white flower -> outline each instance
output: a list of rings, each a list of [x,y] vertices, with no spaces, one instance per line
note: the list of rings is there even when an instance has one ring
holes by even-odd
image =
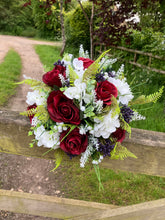
[[[104,138],[109,138],[110,134],[116,131],[116,128],[120,127],[119,117],[120,116],[116,114],[113,118],[112,115],[112,109],[108,114],[104,116],[103,121],[98,120],[97,118],[95,119],[94,119],[96,123],[94,125],[94,133],[95,137],[100,137],[102,136]]]
[[[85,94],[86,85],[85,83],[81,83],[79,79],[76,79],[74,82],[75,87],[74,85],[74,87],[70,87],[66,89],[64,93],[65,95],[66,96],[71,99],[75,99],[73,98],[80,100],[81,100],[82,96],[86,95]]]
[[[74,69],[80,80],[82,81],[83,76],[84,72],[83,61],[82,60],[78,60],[76,57],[74,60],[73,58],[73,63]]]
[[[102,66],[102,64],[104,68],[109,66],[113,66],[111,65],[117,61],[116,57],[115,59],[110,59],[102,58],[99,64]]]
[[[34,130],[34,134],[37,141],[38,139],[38,141],[37,145],[40,146],[45,145],[43,146],[47,148],[51,148],[55,149],[59,148],[59,138],[60,134],[58,132],[52,133],[51,134],[48,130],[47,132],[42,124],[41,126]]]
[[[31,125],[35,127],[37,126],[38,123],[39,125],[40,121],[37,117],[33,117],[32,120],[32,121]]]
[[[82,169],[85,165],[85,164],[90,156],[91,156],[94,151],[98,149],[98,142],[97,138],[93,137],[94,136],[89,136],[89,140],[88,138],[89,143],[85,152],[81,154],[80,163],[80,167],[82,167]]]
[[[89,54],[88,51],[85,51],[84,53],[83,45],[81,43],[79,50],[79,57],[89,58]]]
[[[111,83],[115,85],[118,91],[119,102],[120,102],[125,105],[128,105],[129,101],[131,101],[132,100],[134,96],[133,96],[129,86],[127,82],[126,82],[124,78],[123,80],[112,78],[113,77],[109,77],[108,80]]]
[[[59,148],[60,143],[59,140],[59,136],[60,136],[58,132],[56,132],[52,134],[48,131],[46,131],[46,133],[45,131],[41,137],[42,143],[46,148],[51,148],[55,149]]]
[[[33,92],[28,92],[27,97],[26,103],[29,105],[34,105],[32,104],[41,105],[45,105],[46,103],[46,99],[47,101],[46,95],[45,93],[38,90],[34,90]]]
[[[41,126],[36,128],[34,131],[34,133],[36,140],[39,140],[41,136],[45,131],[45,129],[43,125],[41,125]]]
[[[119,77],[124,73],[124,64],[122,64],[118,71],[117,70],[116,76]]]

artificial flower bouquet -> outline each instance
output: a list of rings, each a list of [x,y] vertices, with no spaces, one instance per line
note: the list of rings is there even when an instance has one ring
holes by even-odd
[[[113,159],[123,159],[129,156],[136,158],[134,154],[129,151],[122,145],[126,132],[131,133],[131,128],[129,124],[132,120],[146,119],[131,107],[134,105],[140,103],[156,102],[163,92],[163,88],[152,95],[146,96],[143,95],[134,100],[134,97],[124,75],[124,65],[121,66],[118,71],[113,71],[112,66],[116,59],[109,59],[106,55],[108,51],[104,52],[96,61],[90,60],[88,54],[80,45],[79,58],[75,58],[70,54],[66,54],[62,60],[55,63],[53,70],[49,71],[43,75],[42,82],[34,79],[26,78],[23,82],[31,86],[32,91],[27,93],[27,101],[28,107],[26,111],[22,113],[30,118],[31,128],[29,135],[34,134],[37,145],[42,146],[51,150],[59,149],[70,157],[80,155],[80,167],[84,167],[87,161],[91,160],[95,167],[106,157]],[[58,155],[60,150],[58,150],[57,159],[59,165]],[[29,144],[32,147],[34,143]]]

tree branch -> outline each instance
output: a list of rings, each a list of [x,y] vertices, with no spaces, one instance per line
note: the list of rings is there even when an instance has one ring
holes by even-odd
[[[90,21],[86,12],[85,11],[81,2],[81,0],[77,0],[80,5],[81,8],[88,23],[90,26]]]

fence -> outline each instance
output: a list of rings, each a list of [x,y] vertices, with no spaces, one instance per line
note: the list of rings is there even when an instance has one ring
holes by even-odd
[[[95,220],[99,219],[120,220],[163,220],[165,219],[165,199],[161,199],[154,201],[124,207],[120,207],[112,205],[103,204],[56,197],[54,196],[39,195],[5,190],[0,190],[0,210],[10,211],[12,212],[28,214],[62,219],[81,220]],[[148,131],[137,129],[132,129],[132,139],[125,139],[125,144],[139,159],[127,159],[124,161],[103,160],[102,166],[113,169],[118,169],[147,174],[165,177],[165,133],[159,132]],[[45,150],[44,148],[28,148],[28,145],[31,139],[27,134],[29,127],[29,122],[16,112],[0,111],[0,152],[5,153],[37,157],[41,157]],[[53,159],[52,153],[47,153],[44,158]]]
[[[149,53],[137,50],[127,48],[120,46],[110,46],[110,47],[115,49],[118,50],[126,51],[127,52],[132,53],[134,54],[134,58],[132,62],[131,60],[128,61],[124,60],[127,62],[133,65],[141,68],[148,69],[148,70],[163,74],[165,74],[165,71],[163,70],[158,69],[154,68],[151,68],[151,66],[152,58],[165,61],[165,58],[163,57],[159,57],[161,56],[154,55],[151,53]],[[137,63],[137,54],[143,55],[144,56],[148,56],[148,67],[147,65],[143,65],[139,63]],[[100,46],[98,47],[100,47],[98,51],[100,52],[98,53],[102,53],[104,48],[104,52],[106,50],[106,46],[105,48],[104,44],[96,43],[95,46],[98,45]]]

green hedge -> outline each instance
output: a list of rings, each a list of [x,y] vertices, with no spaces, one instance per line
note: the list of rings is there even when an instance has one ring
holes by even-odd
[[[67,44],[66,42],[67,47],[73,47],[79,49],[80,44],[83,44],[84,49],[90,51],[90,39],[89,26],[81,8],[79,6],[75,9],[65,14],[65,31],[67,42]],[[85,4],[83,4],[85,10],[88,15],[89,18],[91,14],[91,4],[87,3]]]

